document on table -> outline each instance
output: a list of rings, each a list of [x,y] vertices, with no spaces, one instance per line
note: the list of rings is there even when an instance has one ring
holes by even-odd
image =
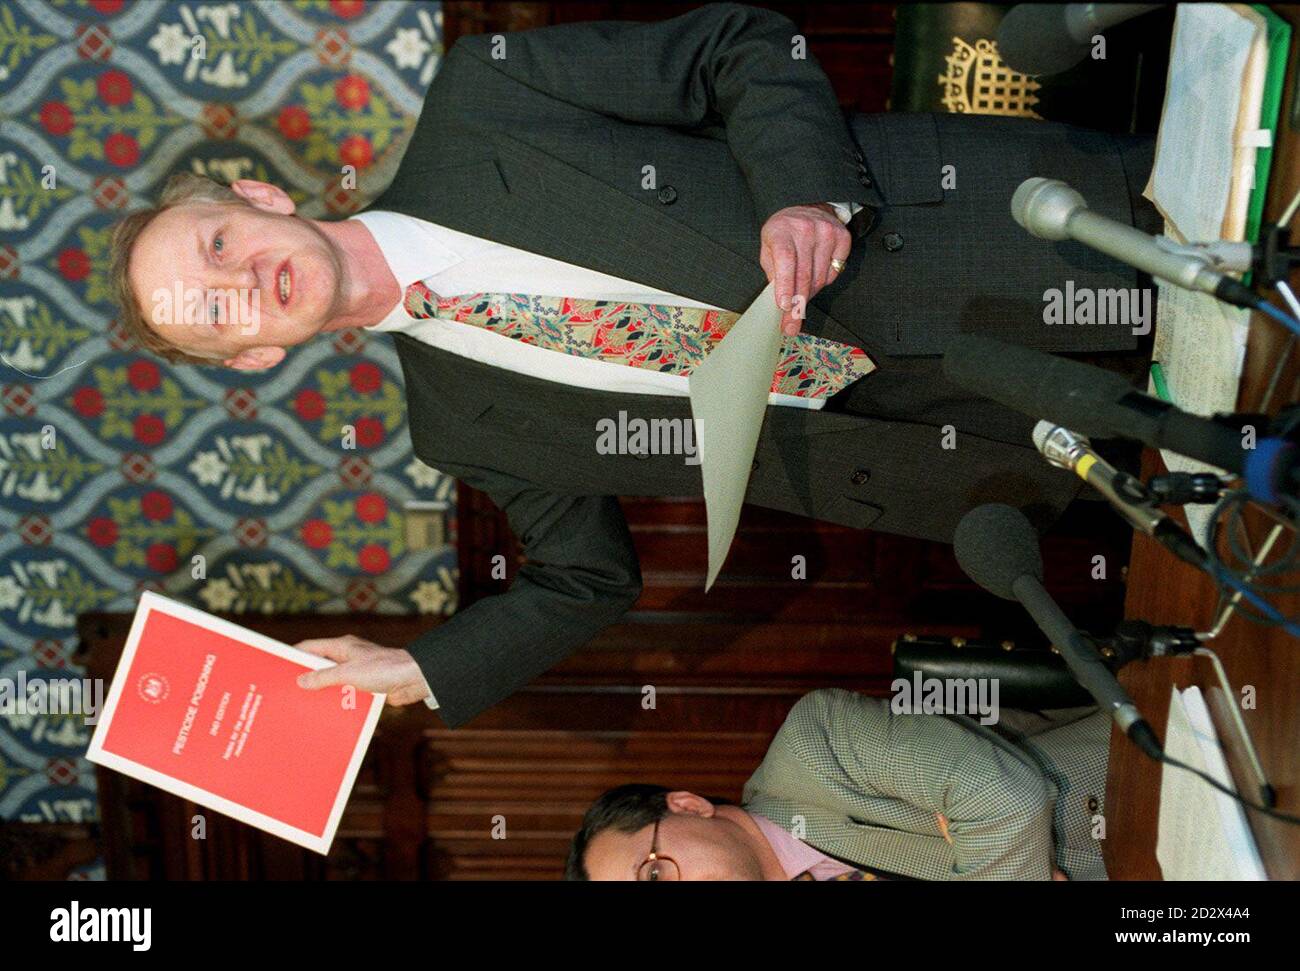
[[[1243,4],[1178,4],[1167,83],[1152,174],[1145,192],[1172,227],[1173,235],[1183,241],[1242,240],[1253,181],[1256,149],[1267,142],[1269,131],[1258,131],[1267,67],[1267,36],[1264,18]]]
[[[385,701],[382,695],[347,688],[303,689],[295,681],[302,672],[330,667],[333,663],[151,592],[144,591],[86,758],[322,854],[327,854]]]
[[[708,561],[706,592],[713,585],[729,552],[745,497],[754,456],[780,352],[782,312],[774,301],[773,288],[769,283],[689,378],[689,393],[701,465],[707,521]]]
[[[1156,852],[1164,880],[1266,881],[1267,877],[1242,805],[1185,770],[1163,764]],[[1230,789],[1235,789],[1203,695],[1197,686],[1180,691],[1173,687],[1165,736],[1166,754],[1205,772]]]
[[[1224,304],[1208,294],[1190,291],[1161,281],[1158,285],[1157,324],[1153,347],[1153,360],[1160,362],[1164,371],[1170,397],[1180,409],[1203,416],[1235,411],[1249,328],[1249,311]],[[1194,537],[1204,544],[1212,507],[1204,504],[1187,504],[1183,508]],[[1206,464],[1167,450],[1161,450],[1165,465],[1172,472],[1222,472]],[[1154,381],[1149,381],[1149,392],[1155,394]]]
[[[1269,130],[1259,130],[1268,56],[1266,24],[1261,15],[1242,4],[1179,4],[1153,172],[1144,194],[1165,217],[1165,235],[1182,243],[1243,239],[1258,147],[1268,144]],[[1179,408],[1201,415],[1236,411],[1250,312],[1226,306],[1210,296],[1160,283],[1153,357],[1165,371],[1171,399]],[[1200,541],[1209,522],[1210,507],[1189,504],[1185,509],[1194,536]],[[1212,471],[1210,467],[1166,450],[1161,453],[1170,471]]]

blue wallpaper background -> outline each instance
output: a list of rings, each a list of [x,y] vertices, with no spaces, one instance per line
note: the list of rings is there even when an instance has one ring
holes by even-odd
[[[390,341],[351,331],[328,335],[292,351],[286,362],[262,375],[170,366],[133,347],[115,318],[107,284],[110,228],[123,213],[152,205],[170,173],[181,170],[274,182],[287,189],[306,218],[341,218],[361,207],[390,182],[442,52],[439,3],[362,0],[273,0],[237,3],[100,0],[8,0],[0,5],[0,589],[0,679],[73,677],[77,613],[90,610],[131,611],[141,590],[153,589],[204,609],[240,612],[452,612],[457,569],[452,543],[413,552],[406,547],[406,501],[454,499],[453,482],[414,459],[408,441],[400,370]],[[0,714],[0,818],[30,821],[83,821],[96,815],[93,767],[81,757],[90,735],[80,716]],[[343,448],[340,427],[355,426],[356,448]],[[358,189],[346,188],[340,172],[355,165]],[[191,576],[196,554],[206,560],[206,579]],[[192,58],[195,36],[204,37],[206,57]]]

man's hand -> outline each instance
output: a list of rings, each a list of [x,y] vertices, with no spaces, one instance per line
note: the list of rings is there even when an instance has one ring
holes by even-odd
[[[774,288],[776,302],[783,312],[782,331],[789,336],[800,332],[806,304],[836,275],[831,260],[846,261],[851,248],[852,237],[829,203],[790,206],[773,214],[761,230],[760,264]]]
[[[418,664],[407,650],[384,647],[351,634],[343,637],[304,640],[294,645],[298,649],[337,662],[335,666],[301,674],[297,680],[300,687],[315,690],[332,686],[351,685],[361,690],[385,694],[387,703],[396,707],[422,701],[429,693]]]
[[[948,820],[942,813],[936,813],[937,822],[943,839],[951,845],[954,843],[950,834]]]

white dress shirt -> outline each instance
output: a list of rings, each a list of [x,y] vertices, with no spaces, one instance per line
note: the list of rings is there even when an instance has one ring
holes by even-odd
[[[471,324],[438,318],[414,319],[404,309],[405,288],[421,280],[437,295],[448,296],[485,292],[517,293],[683,306],[718,310],[725,309],[451,229],[407,214],[373,209],[348,218],[361,222],[370,232],[404,295],[379,322],[364,329],[375,331],[400,331],[449,353],[530,376],[595,390],[685,396],[689,394],[688,377],[591,359],[543,348]],[[820,409],[826,400],[771,393],[769,404]],[[862,207],[855,203],[831,203],[839,218],[845,223]],[[431,709],[439,707],[431,691],[425,702]]]

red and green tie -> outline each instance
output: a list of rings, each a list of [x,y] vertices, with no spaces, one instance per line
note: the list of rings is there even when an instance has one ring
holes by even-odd
[[[521,294],[479,293],[439,298],[422,282],[415,282],[405,290],[404,309],[414,319],[439,318],[476,326],[538,347],[587,358],[685,376],[693,371],[741,315],[733,312],[670,305]],[[803,333],[783,338],[779,362],[773,376],[771,392],[807,398],[827,398],[876,368],[863,350],[828,339]]]

